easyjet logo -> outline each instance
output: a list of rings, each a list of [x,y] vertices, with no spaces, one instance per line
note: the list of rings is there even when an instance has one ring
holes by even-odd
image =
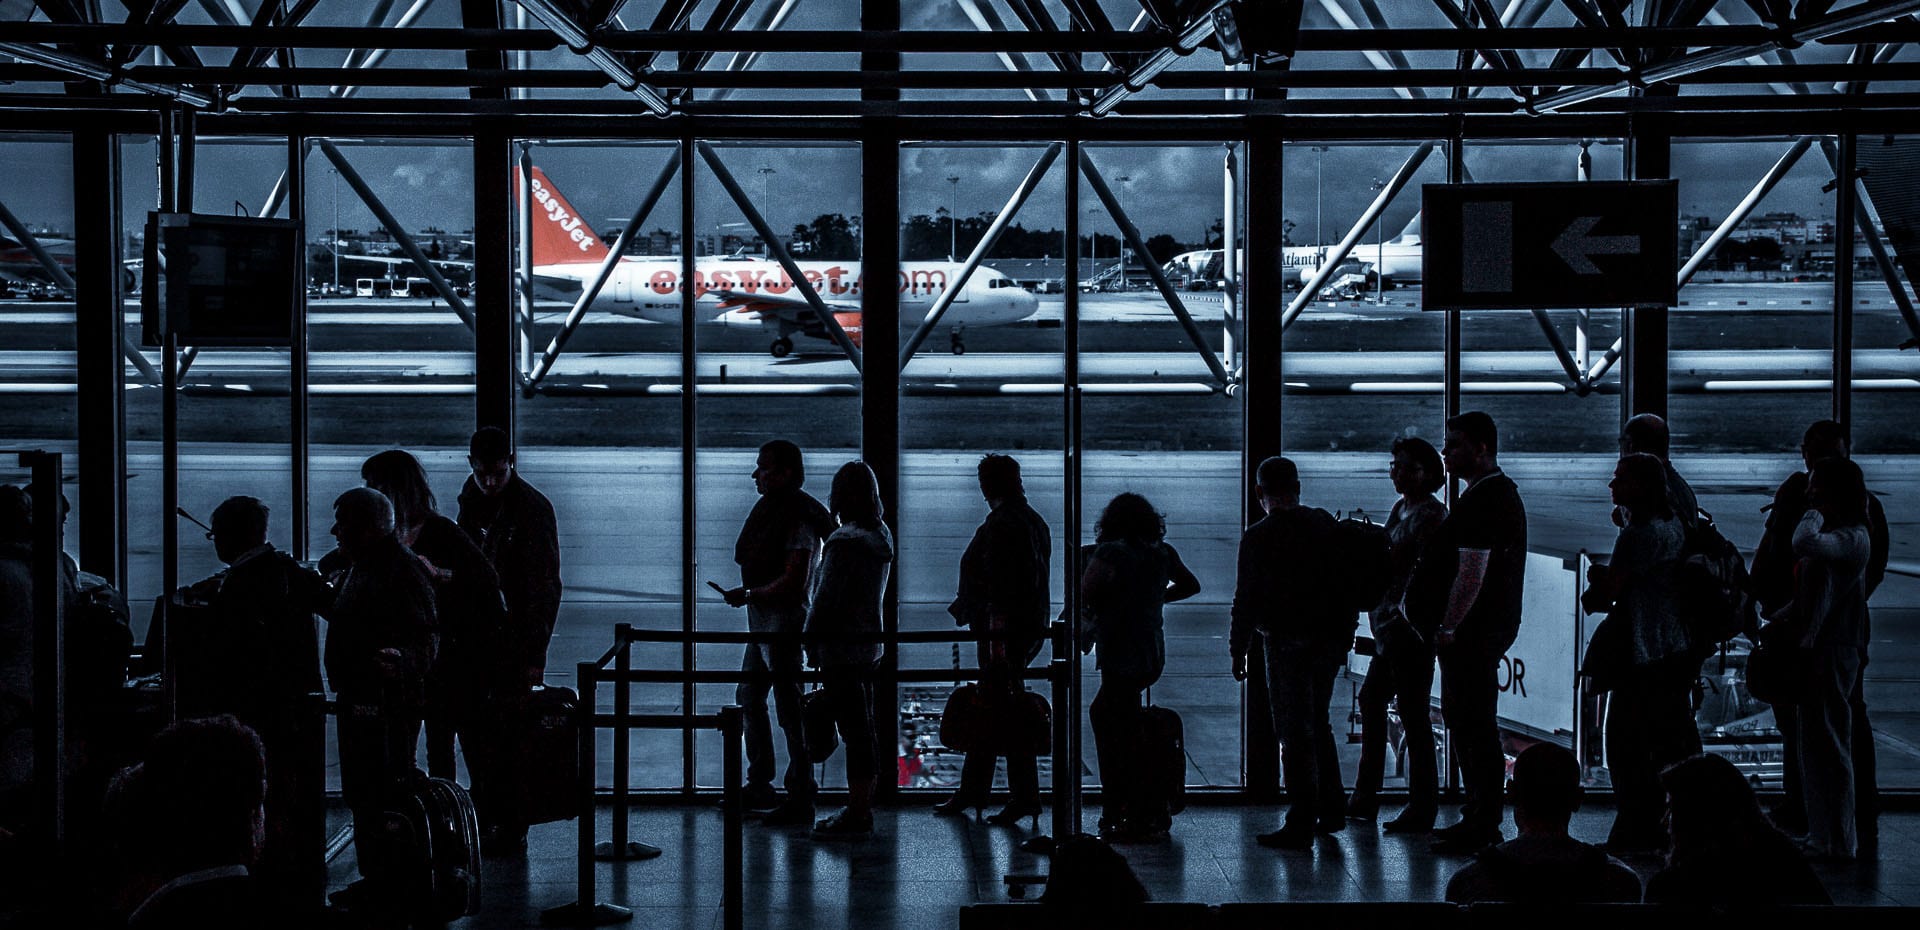
[[[548,219],[566,233],[582,253],[591,251],[592,238],[584,231],[582,220],[562,206],[561,199],[549,192],[539,179],[535,178],[531,183],[533,198],[546,210]]]

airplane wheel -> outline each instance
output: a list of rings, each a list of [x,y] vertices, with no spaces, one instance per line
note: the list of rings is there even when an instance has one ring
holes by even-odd
[[[790,338],[782,337],[774,340],[770,348],[771,355],[776,358],[784,358],[791,354],[794,346]]]
[[[965,355],[966,349],[962,341],[956,339],[951,344],[951,353],[954,355]]]

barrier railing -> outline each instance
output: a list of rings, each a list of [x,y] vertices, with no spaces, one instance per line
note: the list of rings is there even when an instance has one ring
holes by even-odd
[[[739,670],[633,669],[632,647],[639,642],[688,645],[840,643],[951,644],[1013,639],[1010,634],[977,634],[965,631],[914,631],[811,637],[798,635],[637,629],[623,622],[614,627],[615,642],[596,661],[577,664],[579,696],[578,787],[581,806],[578,837],[577,901],[544,912],[542,922],[552,925],[597,926],[630,920],[629,907],[596,901],[595,862],[600,859],[629,860],[654,856],[629,840],[631,744],[630,732],[635,729],[693,729],[716,727],[723,733],[723,807],[724,817],[723,884],[723,926],[728,930],[743,929],[742,787],[743,709],[731,704],[716,714],[636,714],[631,711],[631,684],[731,684],[774,679],[775,675],[750,675]],[[1056,754],[1065,747],[1070,723],[1075,719],[1068,659],[1060,656],[1041,666],[1022,668],[1019,679],[1051,682],[1053,740]],[[597,730],[604,727],[612,731],[613,787],[609,843],[596,844]],[[896,683],[978,681],[985,671],[976,667],[947,667],[934,669],[877,668],[863,676],[870,680]],[[1053,813],[1055,828],[1069,821],[1079,779],[1063,778],[1055,771]],[[614,686],[612,713],[597,713],[597,687],[604,683]],[[786,678],[804,682],[822,681],[823,672],[804,669]],[[1049,631],[1058,657],[1065,625],[1054,623]]]

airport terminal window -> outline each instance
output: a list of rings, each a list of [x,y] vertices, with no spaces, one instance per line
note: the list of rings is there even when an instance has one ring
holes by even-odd
[[[0,367],[9,373],[0,395],[0,448],[11,450],[42,449],[63,453],[63,468],[68,475],[77,473],[78,370],[75,349],[73,297],[32,254],[16,229],[0,227],[0,324],[12,335],[0,343]],[[65,136],[0,134],[0,163],[18,167],[0,176],[0,203],[68,274],[74,273],[72,148]],[[0,455],[0,483],[25,486],[31,478],[13,456]],[[77,513],[67,525],[68,550],[77,552]],[[66,493],[76,509],[80,502],[76,488]]]
[[[1063,145],[1024,201],[935,325],[921,332],[931,310],[1014,198],[1023,179],[1048,156],[1048,145],[926,145],[902,149],[900,183],[904,285],[898,352],[922,337],[903,372],[900,424],[901,459],[899,596],[901,630],[957,630],[946,609],[956,595],[960,558],[989,510],[978,489],[977,462],[989,451],[1009,455],[1020,461],[1028,502],[1048,524],[1053,543],[1049,575],[1055,612],[1060,609],[1071,573],[1067,552],[1075,533],[1064,525],[1064,305],[1066,222],[1062,207],[1066,174]],[[902,683],[900,726],[907,786],[950,791],[957,787],[960,756],[941,747],[936,724],[952,683]],[[977,666],[974,645],[910,644],[899,647],[901,667]],[[1051,760],[1042,759],[1041,784],[1052,784]],[[1052,656],[1043,646],[1036,667]],[[1046,682],[1030,682],[1029,687],[1046,692]]]
[[[697,304],[698,385],[695,556],[698,567],[697,625],[700,630],[743,632],[748,628],[745,611],[728,607],[704,582],[731,588],[741,583],[733,545],[757,497],[752,478],[758,448],[770,439],[787,438],[802,447],[806,468],[805,489],[825,504],[834,470],[861,455],[860,379],[855,367],[788,283],[746,214],[748,207],[763,216],[825,302],[838,309],[858,308],[860,277],[860,154],[857,146],[826,142],[801,145],[711,142],[712,150],[746,197],[745,205],[732,199],[704,157],[695,157],[694,245],[702,295]],[[721,784],[721,744],[717,733],[701,732],[696,736],[697,779],[702,787]],[[698,669],[739,670],[743,651],[738,645],[710,645],[697,650]],[[695,708],[706,712],[734,701],[733,684],[700,684]],[[883,363],[888,353],[863,347],[871,365]],[[840,765],[828,765],[829,779],[843,778]],[[844,325],[859,319],[842,313],[835,318]],[[785,752],[776,735],[776,750],[784,766]]]
[[[679,185],[671,182],[626,238],[619,259],[574,328],[566,324],[665,166],[677,165],[677,147],[669,144],[588,144],[563,140],[528,140],[532,166],[534,314],[514,363],[535,391],[516,400],[517,454],[524,476],[553,502],[560,534],[564,598],[547,664],[549,682],[574,684],[576,662],[596,660],[610,644],[613,624],[677,630],[681,627],[681,330],[678,292],[653,286],[657,273],[678,275]],[[634,759],[647,761],[633,783],[650,787],[678,785],[681,738],[673,731],[636,731]],[[630,703],[636,713],[672,713],[682,704],[679,685],[635,684]],[[682,651],[674,644],[636,644],[635,668],[678,668]],[[518,281],[518,223],[510,234]],[[611,690],[602,688],[602,704],[610,708]],[[603,771],[611,765],[611,754],[601,752]]]

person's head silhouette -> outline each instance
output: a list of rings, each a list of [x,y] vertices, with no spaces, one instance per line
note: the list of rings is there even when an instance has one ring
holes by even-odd
[[[269,510],[259,499],[248,496],[235,496],[227,499],[215,508],[209,518],[217,556],[224,562],[231,563],[249,551],[266,543],[269,525]]]

